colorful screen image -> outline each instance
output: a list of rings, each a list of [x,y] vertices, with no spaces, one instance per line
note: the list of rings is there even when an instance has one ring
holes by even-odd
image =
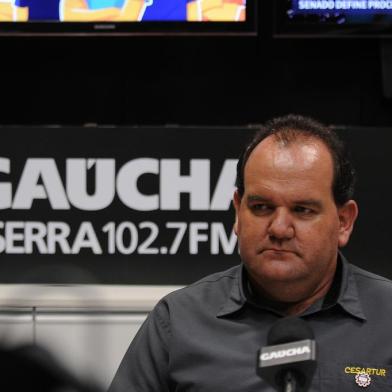
[[[0,22],[18,22],[35,21],[42,22],[49,21],[72,22],[112,22],[116,21],[123,22],[141,22],[145,21],[166,22],[182,22],[246,22],[246,0],[0,0]]]
[[[392,25],[392,0],[284,0],[277,7],[278,33],[292,33],[339,34],[343,32],[354,35],[356,34],[367,33],[371,34],[390,29]]]
[[[392,1],[381,0],[320,0],[292,0],[292,6],[288,13],[289,17],[296,14],[300,14],[307,15],[311,14],[318,15],[321,21],[333,20],[339,23],[357,23],[368,22],[376,18],[378,19],[382,16],[389,18],[392,16]]]

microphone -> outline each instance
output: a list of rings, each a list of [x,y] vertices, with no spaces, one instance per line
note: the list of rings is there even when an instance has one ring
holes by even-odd
[[[278,391],[287,392],[302,392],[307,391],[315,371],[316,365],[316,345],[313,332],[309,325],[303,320],[297,317],[286,317],[277,321],[271,328],[267,337],[267,346],[263,347],[258,351],[257,366],[257,374]]]

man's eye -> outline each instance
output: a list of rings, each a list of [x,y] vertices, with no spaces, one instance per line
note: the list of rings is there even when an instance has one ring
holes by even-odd
[[[309,215],[313,214],[315,211],[309,208],[301,206],[296,206],[294,209],[295,212],[300,214]]]
[[[255,204],[250,206],[253,211],[262,212],[266,212],[271,210],[271,206],[270,206],[266,204]]]

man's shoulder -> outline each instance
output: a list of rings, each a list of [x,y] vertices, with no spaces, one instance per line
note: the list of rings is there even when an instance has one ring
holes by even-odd
[[[208,275],[186,287],[185,289],[191,289],[198,286],[203,285],[215,285],[223,282],[221,281],[226,281],[230,282],[234,280],[238,279],[240,273],[241,265],[237,265],[226,270],[218,272]]]
[[[376,274],[364,269],[352,264],[351,265],[352,271],[357,278],[360,279],[368,280],[373,282],[378,283],[384,284],[392,287],[392,280],[389,279],[383,276]]]
[[[163,302],[168,303],[189,303],[196,302],[213,305],[214,304],[221,304],[226,299],[227,299],[232,291],[234,285],[238,286],[240,279],[240,275],[241,265],[237,265],[226,270],[208,275],[190,285],[175,291],[169,294],[162,299]]]
[[[354,265],[351,265],[351,269],[357,283],[361,291],[370,292],[390,293],[392,296],[392,280],[380,275],[371,272]]]

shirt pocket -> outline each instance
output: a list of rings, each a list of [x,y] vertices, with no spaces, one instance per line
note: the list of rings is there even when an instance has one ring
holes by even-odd
[[[320,391],[340,391],[345,392],[365,390],[368,391],[392,391],[392,366],[378,363],[353,362],[349,363],[343,363],[337,362],[330,364],[320,364],[318,371]]]

